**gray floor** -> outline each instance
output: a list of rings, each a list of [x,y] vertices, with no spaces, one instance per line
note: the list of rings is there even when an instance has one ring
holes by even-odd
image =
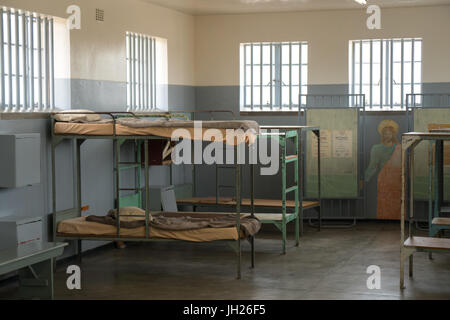
[[[55,276],[55,298],[60,299],[450,299],[450,254],[434,254],[434,260],[429,260],[426,253],[415,253],[414,279],[409,279],[406,274],[406,288],[402,293],[399,289],[399,222],[361,222],[353,229],[325,229],[320,232],[308,227],[299,247],[295,247],[291,231],[287,255],[281,255],[281,242],[278,234],[266,226],[256,241],[256,269],[249,269],[249,245],[245,244],[243,258],[243,276],[241,280],[235,280],[235,256],[228,246],[222,243],[207,243],[195,244],[180,242],[130,243],[126,249],[119,250],[111,246],[88,253],[82,260],[82,290],[69,291],[66,287],[66,267],[70,263],[58,266]],[[369,265],[378,265],[381,269],[381,289],[368,290],[366,283],[368,276],[366,270]],[[14,298],[17,290],[15,281],[0,284],[0,299]]]

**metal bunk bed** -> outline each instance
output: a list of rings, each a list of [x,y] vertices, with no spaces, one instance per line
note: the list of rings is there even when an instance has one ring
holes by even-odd
[[[442,122],[450,116],[450,93],[415,93],[406,95],[406,114],[409,132],[428,131],[433,128],[439,128],[444,126]],[[439,204],[436,202],[434,210],[432,202],[433,195],[430,191],[432,180],[432,165],[429,163],[424,163],[426,160],[426,146],[419,146],[420,150],[416,150],[416,157],[421,157],[422,162],[415,168],[420,167],[421,163],[424,167],[428,166],[428,180],[426,170],[422,170],[422,177],[418,178],[418,173],[414,173],[416,176],[416,201],[420,202],[420,205],[424,207],[428,206],[429,212],[428,217],[415,218],[415,227],[419,230],[428,231],[430,236],[434,235],[439,227],[437,228],[432,224],[433,218],[438,216],[437,208],[442,206],[443,202],[449,202],[448,197],[440,197]],[[448,182],[448,176],[441,174],[437,174],[434,187],[436,195],[439,188]],[[432,152],[434,145],[440,145],[441,141],[435,141],[431,140],[428,152]],[[443,157],[443,149],[441,155]]]
[[[277,139],[281,150],[280,155],[280,160],[282,171],[282,181],[281,200],[259,199],[254,199],[254,165],[250,165],[251,184],[250,199],[241,199],[241,206],[250,207],[252,211],[252,215],[256,216],[263,224],[273,224],[282,232],[282,253],[286,253],[287,224],[292,221],[295,221],[295,232],[296,246],[299,246],[299,236],[303,234],[303,210],[316,208],[318,210],[319,230],[321,225],[321,213],[320,206],[321,202],[320,183],[318,184],[317,201],[303,201],[303,167],[302,163],[303,157],[301,156],[303,133],[310,131],[319,139],[318,148],[318,175],[320,178],[320,131],[319,127],[307,126],[261,126],[260,129],[269,131],[276,130],[282,132],[269,132],[258,135],[258,139],[266,138]],[[224,198],[219,196],[219,191],[221,187],[233,187],[226,185],[220,185],[219,180],[219,168],[229,169],[234,167],[216,165],[216,182],[215,197],[195,197],[195,166],[193,166],[192,176],[193,186],[193,197],[178,199],[177,203],[181,205],[187,205],[195,207],[235,207],[237,202],[235,199]],[[295,185],[287,188],[287,170],[286,165],[289,163],[295,163],[294,181]],[[281,209],[281,213],[268,214],[262,213],[255,214],[255,207],[264,208]],[[287,154],[287,141],[292,139],[294,146],[294,153],[290,155]],[[295,192],[295,200],[288,201],[285,196],[291,192]],[[288,209],[293,209],[293,213],[288,213]]]
[[[77,255],[80,262],[82,250],[81,240],[122,241],[166,241],[171,239],[160,239],[150,238],[150,228],[149,221],[150,217],[149,202],[149,140],[156,139],[168,139],[165,137],[161,137],[153,135],[118,135],[116,131],[117,119],[121,117],[166,117],[170,118],[173,114],[169,113],[155,114],[141,114],[137,115],[131,112],[95,112],[95,114],[109,117],[112,121],[112,135],[63,135],[55,133],[55,114],[51,114],[51,147],[52,201],[53,223],[53,241],[66,241],[68,240],[77,241]],[[117,211],[117,221],[121,221],[119,208],[123,207],[121,203],[121,191],[128,191],[120,186],[120,166],[123,165],[120,161],[120,148],[124,141],[130,140],[144,144],[145,159],[144,162],[145,186],[143,189],[144,193],[145,221],[145,237],[129,237],[121,235],[121,223],[117,223],[116,232],[116,236],[63,235],[58,233],[58,223],[67,219],[82,217],[81,180],[81,163],[80,158],[81,150],[81,146],[85,141],[91,139],[98,139],[111,140],[113,143],[113,156],[115,180],[115,204],[114,206]],[[76,181],[76,207],[71,209],[61,211],[57,211],[57,207],[56,172],[55,168],[56,164],[56,147],[64,140],[73,140],[75,145]],[[236,240],[216,240],[213,242],[224,241],[229,244],[235,250],[237,259],[237,278],[241,279],[241,198],[240,194],[241,182],[241,165],[235,161],[236,175],[236,229],[237,235]],[[255,262],[254,236],[250,236],[246,239],[250,242],[251,248],[251,266],[253,269]],[[142,199],[139,191],[132,195],[133,199],[127,199],[126,204],[137,203]],[[134,168],[141,165],[138,157],[135,164],[125,163],[126,168]],[[134,190],[142,190],[140,186]],[[250,216],[254,217],[253,210]],[[69,111],[64,114],[71,114]]]
[[[409,132],[402,135],[402,199],[401,214],[400,271],[400,288],[404,289],[404,278],[405,260],[409,258],[409,276],[413,277],[413,254],[416,252],[439,252],[450,251],[450,239],[445,238],[423,237],[413,236],[414,210],[414,150],[421,141],[432,141],[442,146],[443,141],[450,141],[450,132],[436,132]],[[406,214],[409,218],[409,224],[408,237],[405,241],[405,224]],[[439,166],[442,148],[435,148],[436,160]],[[429,152],[429,163],[432,164],[433,160],[433,152]],[[432,194],[432,183],[430,183],[430,194]],[[432,181],[432,168],[429,175]],[[437,170],[436,175],[442,173]],[[439,201],[437,194],[435,199]],[[437,225],[441,221],[436,221]],[[444,224],[449,222],[442,221]]]

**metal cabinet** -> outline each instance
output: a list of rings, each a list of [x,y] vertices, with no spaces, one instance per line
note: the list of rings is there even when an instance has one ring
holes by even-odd
[[[40,183],[41,179],[41,162],[40,133],[19,134],[4,134],[0,133],[0,188],[17,188]]]

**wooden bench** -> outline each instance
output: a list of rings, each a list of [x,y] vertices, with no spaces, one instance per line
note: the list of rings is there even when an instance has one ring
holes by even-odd
[[[41,242],[37,243],[31,243],[13,248],[0,251],[0,275],[6,274],[15,271],[19,271],[20,293],[20,297],[26,299],[38,298],[43,299],[53,299],[54,295],[53,288],[53,259],[62,254],[67,243],[56,243]]]

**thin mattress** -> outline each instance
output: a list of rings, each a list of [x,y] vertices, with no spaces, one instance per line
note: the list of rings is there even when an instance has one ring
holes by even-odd
[[[149,237],[152,239],[172,239],[196,242],[207,242],[221,240],[238,240],[238,235],[236,227],[220,228],[204,228],[200,229],[176,231],[159,229],[149,226]],[[64,237],[117,237],[117,227],[110,225],[94,222],[86,221],[86,217],[80,217],[66,220],[59,222],[57,230],[57,236]],[[121,228],[121,237],[128,238],[145,238],[145,226],[135,228]],[[242,231],[241,232],[241,238],[245,237]]]
[[[207,141],[225,141],[229,144],[237,144],[244,140],[247,143],[254,143],[257,134],[249,131],[245,132],[227,128],[202,128],[201,132],[192,127],[160,127],[156,126],[142,127],[132,127],[116,123],[116,136],[154,136],[166,138],[171,138],[175,136],[178,138]],[[114,133],[114,128],[112,122],[88,122],[84,123],[74,122],[61,122],[57,121],[54,126],[54,135],[84,136],[112,136]],[[214,135],[210,134],[205,134],[206,131],[212,129],[215,131]],[[228,130],[232,130],[233,138],[230,134]],[[227,136],[230,141],[227,141]]]

